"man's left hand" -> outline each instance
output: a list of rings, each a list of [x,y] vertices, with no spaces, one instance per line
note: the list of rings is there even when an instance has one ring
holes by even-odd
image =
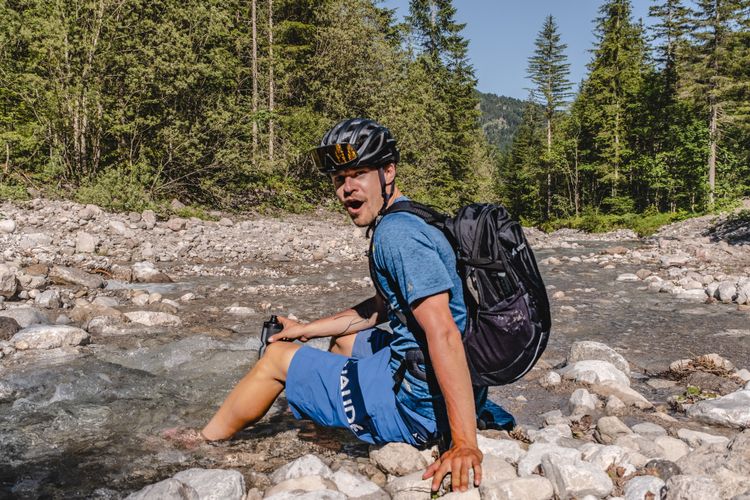
[[[447,473],[451,474],[452,491],[466,491],[469,486],[469,470],[473,468],[474,472],[474,486],[479,486],[482,474],[481,463],[483,458],[483,454],[476,446],[462,445],[458,445],[453,447],[446,452],[435,462],[427,468],[422,478],[426,479],[433,477],[431,488],[433,492],[438,491],[444,477]]]

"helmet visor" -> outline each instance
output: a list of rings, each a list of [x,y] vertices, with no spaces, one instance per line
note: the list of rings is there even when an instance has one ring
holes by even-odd
[[[350,143],[341,143],[332,145],[322,146],[314,149],[311,153],[314,161],[318,169],[325,171],[334,170],[355,160],[359,157],[356,150]]]

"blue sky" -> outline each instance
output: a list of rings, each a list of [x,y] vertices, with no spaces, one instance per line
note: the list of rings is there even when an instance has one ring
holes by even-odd
[[[586,64],[590,61],[594,38],[592,31],[602,0],[454,0],[453,4],[457,10],[457,21],[466,24],[463,34],[469,41],[469,56],[474,67],[480,91],[524,99],[528,96],[529,83],[526,77],[527,59],[534,51],[534,40],[548,14],[554,15],[562,41],[568,45],[566,52],[571,65],[570,79],[577,85],[586,74]],[[653,4],[653,0],[632,0],[634,20],[642,17],[647,26],[653,22],[648,17],[648,7]],[[395,8],[400,16],[408,14],[408,0],[383,0],[381,6]]]

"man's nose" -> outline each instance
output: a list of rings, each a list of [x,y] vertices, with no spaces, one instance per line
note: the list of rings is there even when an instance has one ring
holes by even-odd
[[[346,176],[348,177],[345,177],[344,184],[343,183],[345,193],[350,193],[354,191],[355,189],[355,185],[354,180],[350,177]]]

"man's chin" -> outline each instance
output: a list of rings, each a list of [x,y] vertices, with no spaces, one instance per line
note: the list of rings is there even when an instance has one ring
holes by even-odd
[[[353,223],[358,227],[368,227],[371,223],[373,219],[368,217],[364,214],[353,214],[355,215],[350,214],[350,217]]]

